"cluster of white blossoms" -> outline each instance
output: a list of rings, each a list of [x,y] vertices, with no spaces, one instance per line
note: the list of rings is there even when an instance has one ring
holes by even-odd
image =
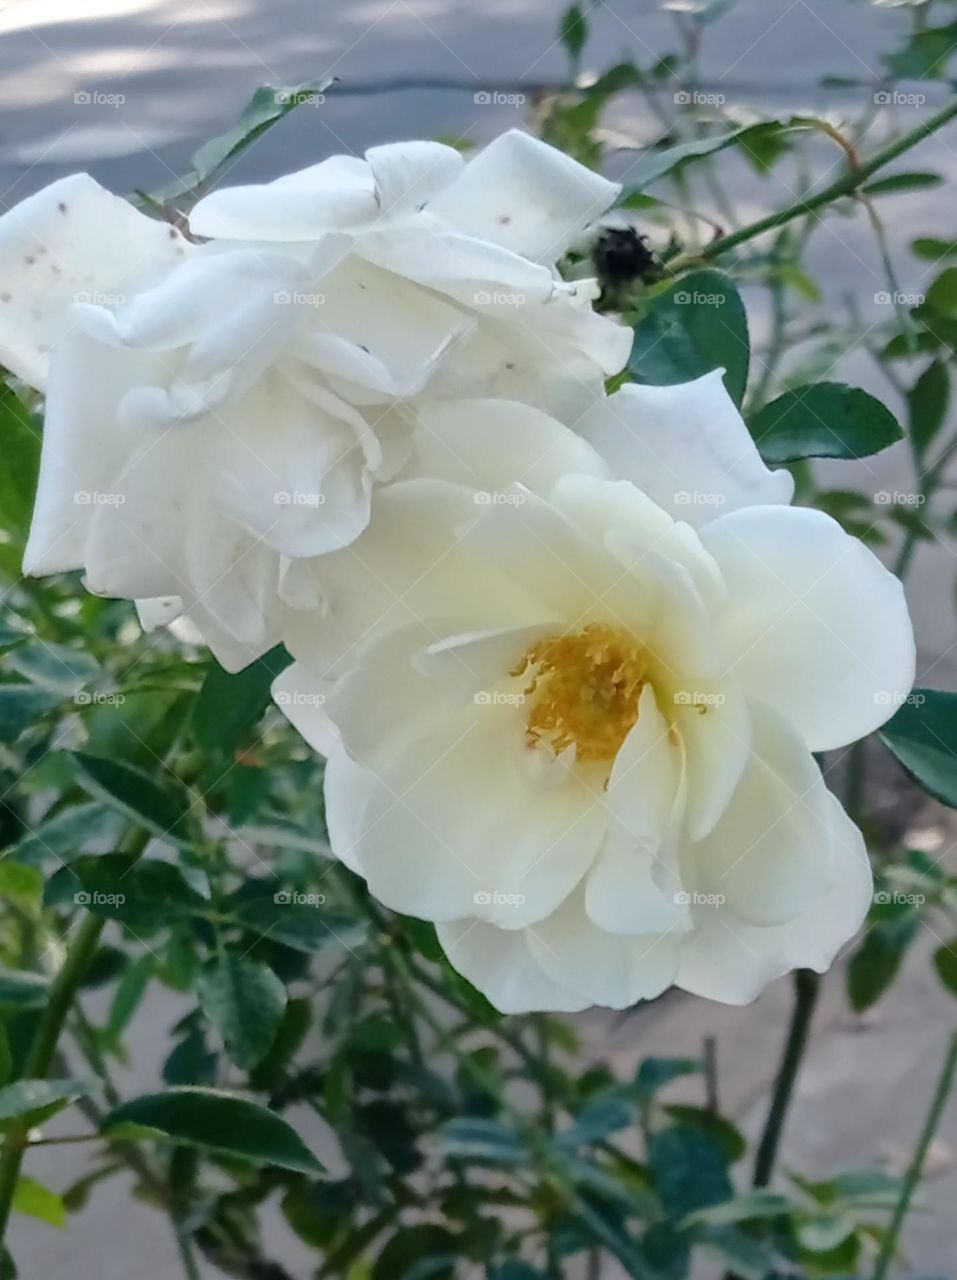
[[[877,727],[912,686],[914,642],[900,583],[824,513],[791,507],[791,475],[765,468],[718,371],[684,386],[603,388],[628,359],[630,331],[593,310],[594,281],[563,282],[555,264],[616,199],[616,186],[527,135],[512,131],[469,160],[434,142],[401,143],[327,161],[267,184],[216,190],[192,209],[188,235],[138,212],[82,174],[53,184],[0,218],[0,360],[46,397],[42,468],[25,569],[37,575],[81,568],[91,591],[137,600],[143,619],[191,618],[222,664],[235,671],[282,640],[295,659],[276,683],[277,704],[326,759],[326,803],[332,851],[390,908],[434,922],[451,963],[504,1011],[627,1007],[672,985],[737,1004],[792,967],[825,968],[860,925],[872,898],[864,840],[825,785],[812,753],[845,746]]]

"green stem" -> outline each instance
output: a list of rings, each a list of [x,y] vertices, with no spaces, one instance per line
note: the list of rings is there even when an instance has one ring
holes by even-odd
[[[884,1236],[873,1274],[873,1280],[885,1280],[892,1259],[895,1253],[898,1239],[915,1191],[920,1180],[928,1152],[952,1087],[957,1066],[957,1031],[951,1037],[944,1064],[918,1144],[904,1179],[899,1198],[887,1232]]]
[[[48,1001],[43,1010],[22,1074],[24,1079],[44,1079],[48,1074],[62,1028],[79,986],[96,949],[107,918],[89,914],[82,922],[64,963],[52,982]],[[0,1240],[4,1239],[30,1126],[22,1122],[11,1126],[0,1155]]]
[[[862,186],[879,170],[937,131],[942,126],[957,115],[957,96],[949,104],[875,153],[868,161],[849,169],[839,178],[817,192],[802,198],[786,208],[773,213],[704,247],[699,253],[672,263],[672,271],[704,261],[709,261],[766,232],[778,228],[803,215],[812,213],[838,199],[852,194]]]
[[[794,973],[795,1002],[781,1063],[775,1083],[770,1107],[756,1156],[753,1179],[753,1187],[760,1188],[768,1185],[772,1175],[787,1113],[798,1073],[808,1041],[810,1026],[820,987],[820,976],[811,970],[803,969]]]

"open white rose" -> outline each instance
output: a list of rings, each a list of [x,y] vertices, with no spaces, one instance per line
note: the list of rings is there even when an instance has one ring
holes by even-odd
[[[239,667],[275,642],[274,618],[284,561],[323,554],[350,543],[368,523],[372,486],[390,479],[407,460],[411,439],[407,416],[384,413],[386,406],[425,396],[473,395],[493,388],[577,414],[601,393],[602,381],[627,358],[629,331],[592,312],[590,282],[566,285],[555,275],[554,262],[583,228],[613,200],[618,188],[529,136],[507,133],[468,164],[454,149],[424,141],[373,148],[364,160],[340,156],[264,186],[228,188],[201,199],[189,217],[196,244],[106,192],[85,174],[56,182],[0,218],[0,360],[47,396],[43,463],[25,570],[37,574],[83,568],[93,592],[158,600],[144,615],[168,617],[184,607],[226,666]]]
[[[799,965],[823,970],[858,927],[871,901],[871,876],[862,837],[825,786],[812,752],[839,747],[875,729],[914,678],[913,636],[900,584],[864,546],[823,513],[790,507],[791,477],[766,470],[717,373],[680,388],[627,387],[594,409],[581,428],[628,479],[611,480],[602,455],[540,415],[535,430],[508,429],[509,406],[498,406],[486,432],[446,423],[444,459],[432,451],[425,468],[440,479],[405,480],[380,490],[371,526],[354,545],[318,565],[322,609],[291,616],[285,637],[297,660],[276,684],[276,700],[309,741],[327,755],[326,804],[333,850],[390,908],[434,921],[451,962],[503,1011],[627,1006],[672,985],[732,1004],[750,1000],[772,979]]]

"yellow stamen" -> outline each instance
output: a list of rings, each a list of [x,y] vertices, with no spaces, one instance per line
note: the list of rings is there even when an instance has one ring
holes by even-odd
[[[576,633],[554,636],[533,645],[509,675],[517,677],[532,673],[524,692],[531,704],[527,717],[526,740],[530,746],[545,741],[557,754],[574,744],[579,762],[612,762],[638,717],[638,702],[645,679],[645,661],[641,650],[628,631],[606,624],[592,622]]]

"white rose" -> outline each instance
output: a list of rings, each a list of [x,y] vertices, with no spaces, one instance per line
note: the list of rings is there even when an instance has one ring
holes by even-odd
[[[673,985],[728,1003],[748,1002],[769,981],[796,966],[823,970],[858,927],[871,901],[871,875],[862,837],[826,788],[812,753],[842,746],[873,730],[889,714],[875,690],[907,691],[914,673],[914,641],[900,583],[824,513],[790,507],[791,477],[765,469],[717,373],[680,388],[627,387],[593,410],[582,432],[617,453],[615,468],[642,480],[608,480],[602,457],[560,427],[538,422],[537,450],[508,455],[507,405],[486,433],[473,420],[447,432],[447,478],[402,481],[381,489],[371,525],[355,545],[321,563],[329,615],[292,614],[285,635],[297,661],[279,680],[276,692],[320,691],[323,699],[279,698],[306,738],[327,755],[326,802],[333,849],[390,908],[434,921],[452,963],[504,1011],[627,1006]],[[488,497],[512,494],[523,501],[474,501],[477,487]],[[675,505],[676,493],[722,500]]]
[[[383,413],[384,405],[426,393],[447,396],[507,383],[510,395],[586,405],[627,355],[628,331],[590,311],[588,282],[565,286],[547,264],[614,198],[617,188],[532,138],[511,133],[467,164],[452,148],[426,142],[373,148],[365,161],[341,156],[264,186],[222,190],[201,200],[191,214],[191,232],[212,239],[200,245],[136,211],[82,174],[53,184],[0,218],[0,360],[47,395],[43,461],[25,571],[36,574],[83,568],[91,589],[102,594],[163,601],[148,617],[185,609],[225,664],[237,668],[273,644],[283,561],[322,554],[348,544],[367,525],[373,484],[390,479],[408,458],[411,434],[408,416]]]

